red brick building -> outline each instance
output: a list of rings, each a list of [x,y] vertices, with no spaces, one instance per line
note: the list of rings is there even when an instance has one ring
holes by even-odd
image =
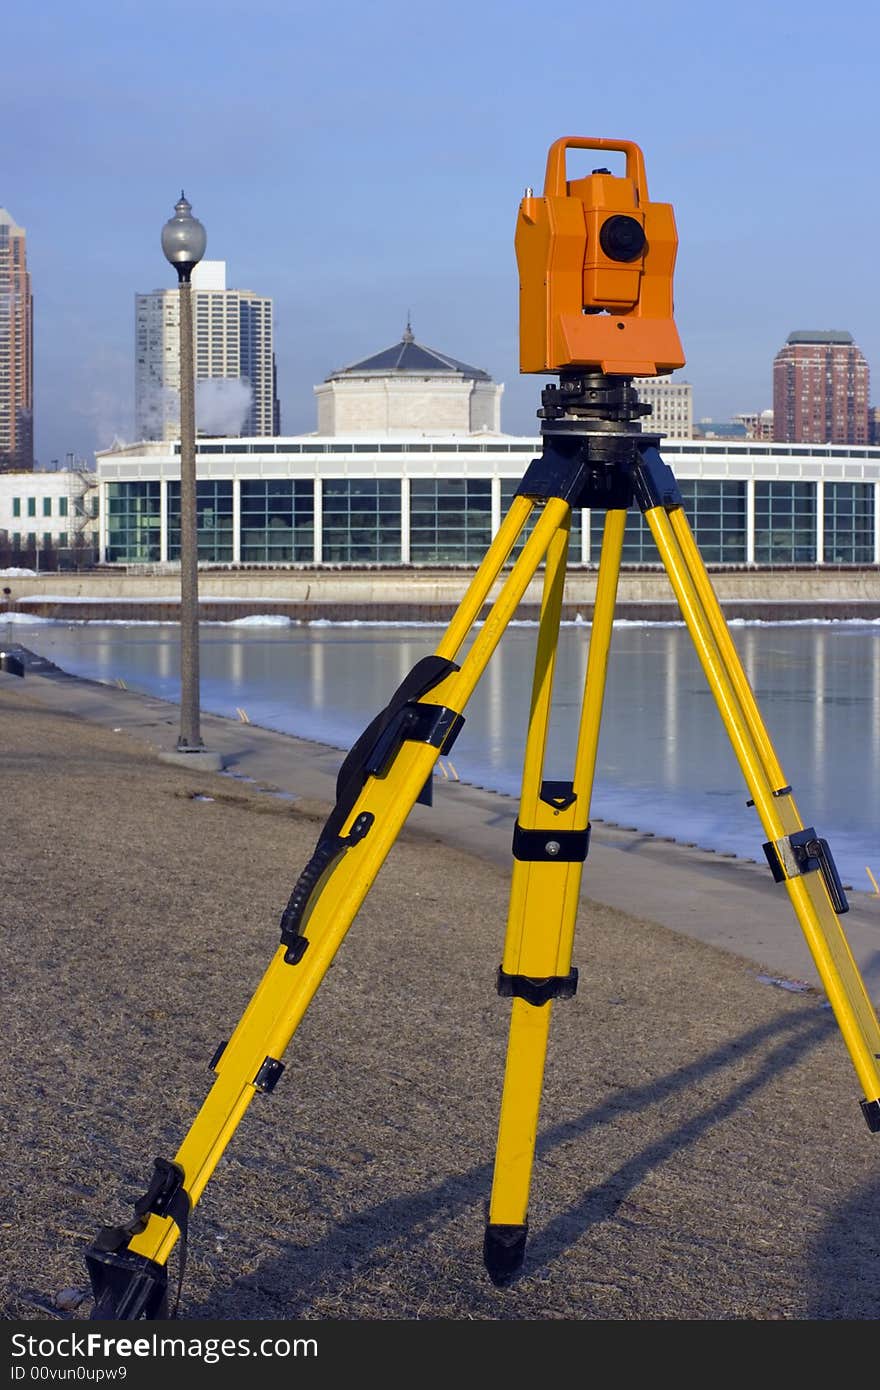
[[[838,331],[797,331],[789,334],[785,344],[775,357],[773,368],[773,436],[776,441],[846,444],[867,444],[869,440],[869,365],[850,333]]]

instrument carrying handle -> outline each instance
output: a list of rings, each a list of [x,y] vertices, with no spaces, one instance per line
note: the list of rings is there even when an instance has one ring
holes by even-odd
[[[644,158],[641,148],[632,141],[572,136],[560,138],[552,144],[548,153],[544,189],[544,197],[564,197],[567,193],[566,166],[566,153],[569,149],[612,150],[626,153],[626,175],[636,187],[639,205],[648,202],[648,194]]]

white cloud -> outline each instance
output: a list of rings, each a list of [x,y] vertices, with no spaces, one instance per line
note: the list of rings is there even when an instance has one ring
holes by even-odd
[[[199,433],[226,436],[241,434],[251,405],[252,391],[247,381],[240,378],[213,378],[196,381],[196,420]]]

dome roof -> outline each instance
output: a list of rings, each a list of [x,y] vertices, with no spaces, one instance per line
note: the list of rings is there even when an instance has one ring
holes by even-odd
[[[421,376],[457,376],[475,380],[488,381],[492,379],[488,373],[416,342],[409,321],[401,339],[397,344],[331,373],[325,380],[330,381],[346,377],[414,375]]]

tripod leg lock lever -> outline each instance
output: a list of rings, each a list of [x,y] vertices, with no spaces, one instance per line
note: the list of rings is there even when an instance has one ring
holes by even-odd
[[[571,998],[576,994],[578,978],[578,970],[573,968],[567,976],[545,977],[541,978],[507,973],[500,967],[497,978],[497,993],[503,997],[519,997],[537,1008],[556,998]]]
[[[816,871],[821,873],[835,912],[840,916],[849,910],[848,901],[827,841],[817,836],[814,828],[810,827],[775,841],[766,842],[763,847],[775,882],[779,883],[797,876]]]

